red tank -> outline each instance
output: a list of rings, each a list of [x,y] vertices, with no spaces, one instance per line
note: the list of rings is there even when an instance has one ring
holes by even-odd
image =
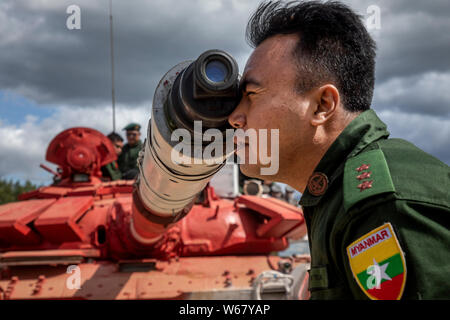
[[[308,255],[281,257],[273,254],[288,247],[288,239],[299,239],[307,234],[301,210],[280,200],[246,195],[233,198],[220,198],[209,184],[202,192],[186,216],[170,225],[162,223],[161,235],[156,242],[147,243],[135,231],[132,220],[141,217],[133,212],[142,212],[141,204],[133,198],[134,181],[102,181],[100,167],[116,159],[112,144],[102,133],[89,128],[71,128],[60,133],[50,142],[45,159],[59,166],[53,184],[21,195],[19,201],[0,206],[0,299],[257,299],[262,298],[303,299],[308,297],[306,269],[309,261]]]

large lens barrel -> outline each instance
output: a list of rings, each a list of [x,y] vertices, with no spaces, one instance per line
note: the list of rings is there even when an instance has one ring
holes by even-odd
[[[202,121],[202,125],[204,129],[213,128],[224,129],[227,125],[227,118],[235,108],[239,100],[239,80],[238,67],[236,62],[230,54],[220,50],[209,50],[200,55],[197,60],[192,63],[177,76],[165,106],[172,126],[178,128],[184,128],[192,132],[194,121]]]
[[[233,150],[228,149],[226,143],[230,141],[227,118],[239,103],[239,77],[237,64],[233,57],[224,51],[216,50],[209,50],[199,56],[197,60],[180,63],[167,72],[158,85],[153,99],[152,114],[149,126],[147,139],[138,161],[140,170],[136,195],[134,201],[140,207],[139,212],[145,209],[147,220],[151,220],[150,216],[158,216],[157,220],[166,225],[175,219],[179,219],[181,213],[186,211],[197,195],[201,191],[216,172],[225,164],[226,158],[233,154]],[[195,143],[195,138],[199,133],[194,125],[194,121],[201,121],[202,131],[200,135],[207,129],[217,129],[214,143],[224,147],[222,154],[210,153],[207,159],[214,163],[205,161],[205,154],[201,153],[210,146],[202,141],[199,145]],[[185,157],[193,162],[185,163],[174,161],[172,152],[181,144],[194,153]],[[194,139],[174,139],[174,134],[178,129],[191,135]]]

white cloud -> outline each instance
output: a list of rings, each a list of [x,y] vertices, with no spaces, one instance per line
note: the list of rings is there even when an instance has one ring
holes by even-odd
[[[395,77],[375,87],[374,104],[379,105],[383,108],[396,108],[401,107],[403,111],[414,113],[419,113],[439,115],[444,117],[450,115],[450,72],[445,73],[431,72],[407,77]]]
[[[391,133],[391,138],[401,138],[411,142],[423,150],[433,155],[445,163],[450,164],[450,118],[445,118],[428,115],[414,114],[403,112],[384,110],[377,113],[381,120],[388,125],[388,129]]]

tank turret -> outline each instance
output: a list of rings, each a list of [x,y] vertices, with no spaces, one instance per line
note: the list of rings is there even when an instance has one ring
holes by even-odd
[[[102,175],[101,170],[102,166],[117,159],[113,146],[107,138],[99,132],[93,129],[80,127],[68,129],[60,133],[52,140],[47,149],[46,156],[46,160],[59,166],[60,173],[57,177],[62,185],[68,185],[79,182],[86,182],[90,184],[94,184],[99,183]]]

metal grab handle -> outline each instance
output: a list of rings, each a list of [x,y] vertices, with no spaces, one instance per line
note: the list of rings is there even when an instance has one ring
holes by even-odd
[[[291,290],[294,283],[294,278],[290,275],[284,274],[280,272],[271,270],[269,271],[265,271],[260,274],[255,280],[253,284],[253,293],[256,300],[261,300],[261,292],[270,288],[272,290],[277,293],[277,289],[284,288],[286,296],[290,295]]]

